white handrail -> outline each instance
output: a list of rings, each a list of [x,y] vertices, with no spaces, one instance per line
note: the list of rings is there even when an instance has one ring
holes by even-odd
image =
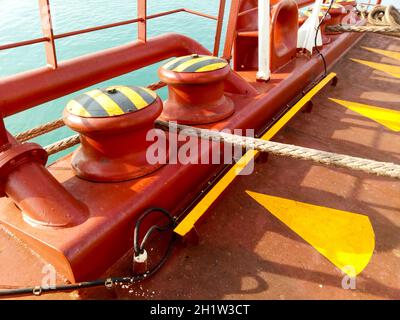
[[[269,80],[270,76],[270,0],[258,0],[258,56],[258,66],[257,79],[265,81]]]

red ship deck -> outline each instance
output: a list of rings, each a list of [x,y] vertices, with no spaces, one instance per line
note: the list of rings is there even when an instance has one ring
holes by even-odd
[[[91,289],[80,293],[47,295],[40,298],[64,299],[87,298],[152,299],[398,299],[400,295],[400,276],[396,270],[400,270],[400,181],[365,174],[353,171],[320,166],[307,162],[269,156],[267,162],[258,162],[252,175],[238,177],[197,227],[201,239],[198,245],[179,245],[165,266],[152,278],[141,284],[126,288],[118,287],[111,291],[101,288]],[[363,48],[367,47],[400,52],[400,40],[383,36],[367,35],[336,64],[332,71],[337,73],[339,81],[337,87],[327,87],[313,99],[314,108],[311,113],[300,113],[275,137],[276,141],[381,161],[400,163],[400,122],[396,130],[394,119],[391,128],[371,119],[329,100],[333,98],[387,109],[400,111],[400,96],[398,92],[400,80],[400,66],[399,53],[392,58]],[[375,249],[367,267],[356,277],[356,289],[342,289],[343,272],[305,240],[246,193],[246,190],[262,194],[362,215],[368,217],[374,232]],[[0,285],[24,286],[38,285],[44,263],[21,244],[0,231]],[[126,276],[130,274],[132,257],[129,253],[104,276]],[[389,65],[388,70],[391,74],[351,60],[353,58]],[[253,73],[242,74],[250,81],[255,78]],[[25,265],[31,266],[26,273]],[[353,227],[349,223],[345,228]]]

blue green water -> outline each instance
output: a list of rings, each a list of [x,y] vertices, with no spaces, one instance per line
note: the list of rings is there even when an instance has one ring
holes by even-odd
[[[136,0],[50,0],[54,30],[56,34],[129,19],[136,18]],[[0,44],[30,39],[42,36],[39,17],[38,0],[0,0]],[[62,39],[56,41],[57,55],[60,61],[134,41],[137,35],[137,25],[128,25]],[[153,36],[169,32],[177,32],[190,36],[212,51],[215,32],[215,21],[183,13],[171,15],[148,21],[148,35]],[[9,75],[44,66],[45,62],[44,44],[37,44],[31,46],[0,51],[0,78]],[[10,117],[6,119],[7,129],[14,134],[60,117],[63,109],[71,97],[76,96],[79,92],[50,102],[35,108]],[[219,0],[148,0],[148,14],[184,7],[210,14],[217,15]],[[146,85],[158,81],[156,70],[161,63],[127,74],[99,84],[93,87],[100,87],[117,84],[125,84]],[[68,128],[62,128],[51,133],[34,139],[43,146],[73,134]],[[384,0],[384,4],[392,3],[396,4],[400,0]],[[228,0],[224,27],[226,27],[227,17],[230,4]],[[166,91],[162,89],[157,92],[164,98]],[[51,159],[61,156],[64,152]]]

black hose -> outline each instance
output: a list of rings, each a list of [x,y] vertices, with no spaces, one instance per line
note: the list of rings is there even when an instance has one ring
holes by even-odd
[[[177,238],[175,233],[172,233],[168,246],[165,253],[158,263],[150,270],[142,274],[131,277],[113,277],[105,279],[100,279],[92,281],[82,282],[73,284],[59,285],[51,287],[41,287],[41,286],[22,288],[0,290],[0,297],[12,297],[28,295],[32,295],[39,296],[43,294],[61,292],[65,292],[88,288],[103,286],[107,288],[111,288],[118,283],[134,283],[139,282],[152,276],[164,265],[171,253]],[[176,220],[165,209],[159,208],[150,208],[143,213],[138,219],[135,225],[134,234],[134,243],[137,247],[139,253],[143,250],[146,242],[155,230],[163,232],[172,229],[176,224]],[[138,244],[139,234],[141,222],[152,212],[161,212],[170,219],[170,223],[165,226],[161,226],[154,225],[147,231],[140,246]]]
[[[317,30],[314,41],[314,45],[318,55],[321,57],[323,63],[324,69],[324,73],[323,77],[326,77],[327,75],[327,64],[324,56],[318,48],[317,44],[318,34],[320,32],[320,28],[322,24],[326,18],[329,13],[330,9],[331,9],[334,2],[334,0],[331,0],[329,7],[326,11],[324,16],[323,17],[320,21],[318,25]]]

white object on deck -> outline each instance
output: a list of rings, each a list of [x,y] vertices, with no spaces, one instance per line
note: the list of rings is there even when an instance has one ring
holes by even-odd
[[[257,79],[267,81],[270,77],[270,0],[258,0],[258,63],[258,71],[256,75]]]
[[[298,30],[298,37],[297,48],[303,48],[307,50],[311,53],[315,45],[315,37],[318,29],[317,42],[317,46],[322,46],[322,39],[321,32],[318,28],[319,22],[319,16],[323,0],[316,0],[314,4],[312,13],[311,15]]]

